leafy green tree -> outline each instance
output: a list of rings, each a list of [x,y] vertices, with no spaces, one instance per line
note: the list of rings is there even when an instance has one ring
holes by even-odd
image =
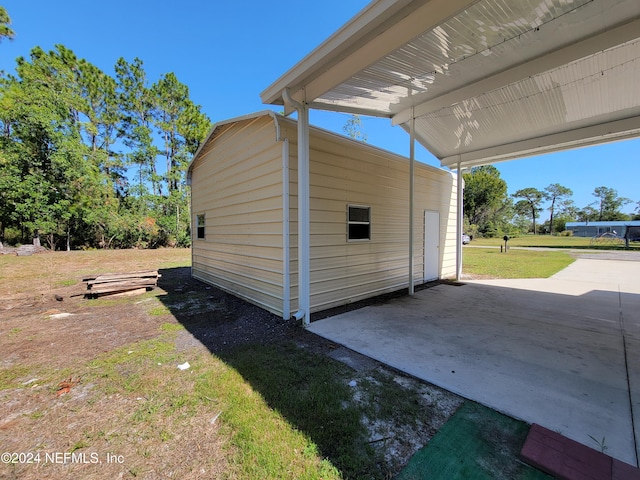
[[[562,232],[566,230],[566,223],[578,220],[579,210],[576,206],[573,200],[569,198],[565,198],[560,201],[556,207],[556,212],[553,218],[553,231],[558,232]]]
[[[15,32],[10,28],[11,20],[9,15],[4,7],[0,6],[0,41],[5,38],[12,40],[15,36]]]
[[[352,114],[343,127],[343,132],[349,137],[353,139],[361,142],[366,143],[368,138],[366,134],[362,131],[363,125],[361,116],[357,114]]]
[[[189,158],[194,154],[210,127],[210,122],[206,116],[200,112],[200,107],[193,104],[189,97],[189,88],[180,82],[172,72],[161,77],[159,81],[152,86],[151,93],[154,99],[155,114],[154,123],[163,139],[163,151],[166,161],[166,178],[169,192],[178,189],[181,177],[185,173]]]
[[[544,192],[544,198],[550,202],[549,210],[550,212],[549,226],[551,235],[554,231],[554,212],[557,203],[562,201],[573,194],[572,190],[557,183],[554,183],[545,188]]]
[[[122,119],[117,100],[115,80],[87,61],[83,60],[79,63],[80,75],[80,85],[82,98],[84,102],[83,111],[87,120],[83,126],[94,161],[119,190],[123,188],[126,182],[125,177],[125,166],[121,154],[113,149],[119,136],[118,128]]]
[[[544,197],[544,192],[532,187],[517,190],[512,196],[517,199],[520,198],[521,200],[516,203],[515,207],[518,212],[524,215],[528,213],[532,221],[533,230],[534,236],[537,232],[536,225],[536,219],[541,211],[540,205]]]
[[[188,102],[188,88],[180,82],[172,72],[161,77],[151,88],[150,92],[153,99],[155,109],[154,114],[154,124],[163,141],[163,148],[158,150],[164,154],[166,162],[166,180],[169,192],[177,189],[183,164],[188,158],[184,149],[185,141],[178,131],[178,122]]]
[[[158,224],[167,235],[171,244],[183,244],[189,221],[186,181],[186,171],[189,161],[210,128],[210,121],[190,99],[188,87],[180,82],[172,72],[161,77],[150,89],[154,103],[154,122],[158,135],[163,139],[163,146],[160,150],[165,158],[165,178],[167,194],[158,199],[161,203],[157,206],[160,210],[157,216]]]
[[[500,176],[499,171],[493,165],[473,167],[469,173],[463,173],[465,185],[463,196],[463,205],[464,215],[472,231],[476,228],[479,233],[493,235],[498,234],[503,221],[496,222],[496,218],[501,216],[504,212],[509,210],[510,206],[507,195],[507,184]]]
[[[598,218],[598,212],[592,205],[588,205],[578,210],[576,217],[578,221],[585,222],[596,221]]]
[[[189,202],[185,176],[188,163],[209,130],[210,121],[190,99],[188,88],[179,82],[173,74],[165,74],[149,88],[141,60],[135,59],[131,64],[120,58],[115,68],[115,78],[106,74],[62,45],[56,45],[54,50],[47,52],[36,46],[28,57],[18,59],[15,75],[0,76],[0,240],[8,228],[21,230],[21,241],[34,236],[37,242],[41,236],[53,249],[64,239],[68,250],[75,245],[111,247],[149,247],[189,243]],[[128,179],[137,168],[137,181]]]
[[[21,190],[20,179],[20,173],[14,163],[10,161],[4,153],[0,151],[0,242],[4,242],[6,229],[17,224],[15,208],[16,203],[20,201]]]
[[[518,213],[520,212],[515,210],[512,222],[518,234],[519,233],[526,233],[530,230],[531,226],[531,221],[530,217],[526,211],[525,214]]]
[[[593,195],[597,198],[598,221],[606,221],[625,220],[630,217],[620,211],[623,205],[633,202],[629,199],[624,197],[619,197],[616,190],[612,188],[602,186],[594,189]]]
[[[132,64],[120,57],[115,66],[118,101],[121,111],[122,120],[120,132],[125,145],[131,151],[127,154],[128,164],[138,166],[138,188],[142,194],[146,189],[147,180],[151,183],[153,195],[161,195],[160,178],[157,173],[156,161],[159,151],[153,143],[153,127],[154,105],[152,94],[147,85],[147,79],[142,60],[135,58]]]
[[[74,180],[84,175],[84,147],[80,139],[79,112],[79,97],[74,89],[76,73],[69,64],[72,57],[65,48],[57,46],[55,51],[45,52],[37,47],[32,50],[29,59],[19,58],[15,77],[8,77],[5,81],[1,92],[3,103],[7,108],[2,117],[5,134],[2,149],[12,167],[8,169],[15,184],[15,197],[12,201],[13,220],[32,233],[38,242],[40,233],[46,233],[51,244],[55,232],[64,229],[70,217],[69,208],[74,192]]]

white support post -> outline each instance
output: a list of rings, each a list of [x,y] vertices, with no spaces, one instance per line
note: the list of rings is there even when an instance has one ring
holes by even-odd
[[[413,295],[415,290],[414,287],[414,210],[414,173],[415,151],[415,116],[412,114],[410,125],[410,167],[409,204],[409,273],[408,294]]]
[[[298,193],[298,309],[292,316],[297,320],[301,320],[305,327],[310,324],[310,201],[309,170],[309,111],[306,103],[293,100],[290,96],[288,90],[284,88],[282,95],[285,105],[285,109],[293,107],[298,113],[297,131],[298,153],[298,183],[297,187]]]
[[[303,315],[302,320],[304,326],[308,326],[310,322],[310,198],[309,175],[309,115],[308,106],[302,102],[298,109],[298,234],[298,280],[299,312]]]
[[[456,239],[456,280],[460,282],[462,275],[462,245],[463,223],[463,179],[460,159],[457,163],[457,190],[456,229],[457,238]]]

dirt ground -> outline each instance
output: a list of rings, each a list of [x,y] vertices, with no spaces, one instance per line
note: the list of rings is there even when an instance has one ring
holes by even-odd
[[[65,252],[43,253],[28,257],[10,257],[11,263],[2,263],[0,295],[1,330],[3,334],[0,338],[2,355],[0,366],[7,367],[23,364],[61,368],[80,360],[87,360],[125,344],[156,336],[160,325],[165,320],[157,316],[148,315],[143,304],[126,301],[85,300],[86,285],[80,281],[82,277],[91,273],[135,271],[158,268],[153,251],[140,251],[133,255],[115,251],[112,255],[92,255],[87,252]],[[126,304],[127,308],[118,308]]]
[[[302,347],[340,360],[354,369],[354,386],[363,380],[372,381],[381,373],[393,377],[399,388],[410,388],[420,393],[430,413],[423,421],[410,425],[393,422],[367,425],[374,448],[383,448],[388,470],[398,470],[418,448],[423,447],[463,401],[454,395],[405,376],[318,337],[293,324],[190,277],[189,250],[165,250],[94,252],[55,252],[26,256],[0,255],[0,452],[50,452],[59,456],[39,460],[38,464],[0,462],[0,479],[85,478],[224,478],[228,452],[225,436],[207,410],[191,412],[188,421],[180,423],[180,418],[168,417],[163,420],[174,434],[159,443],[151,433],[164,425],[150,424],[144,428],[129,423],[123,412],[136,410],[144,400],[122,387],[105,390],[102,380],[86,381],[78,372],[86,372],[90,362],[104,354],[139,341],[156,339],[166,323],[185,326],[175,337],[175,349],[193,360],[199,355],[221,354],[243,344],[265,344],[292,340]],[[83,298],[87,288],[80,278],[92,274],[139,271],[157,268],[162,275],[155,290],[139,297],[91,300]],[[138,460],[136,469],[126,468],[120,460],[134,456]],[[83,453],[89,443],[101,458]],[[70,463],[60,456],[65,453],[79,455]],[[182,385],[166,385],[179,391]]]

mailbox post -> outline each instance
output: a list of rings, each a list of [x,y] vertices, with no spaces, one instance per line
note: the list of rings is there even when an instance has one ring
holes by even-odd
[[[504,242],[504,252],[506,253],[508,249],[508,247],[507,243],[509,239],[509,236],[505,235],[503,238]],[[501,253],[502,251],[502,245],[501,247]]]

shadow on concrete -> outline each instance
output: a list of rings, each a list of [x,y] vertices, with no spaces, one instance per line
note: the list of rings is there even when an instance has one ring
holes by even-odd
[[[516,418],[543,425],[589,446],[597,448],[592,438],[606,438],[607,453],[629,464],[637,465],[637,422],[640,405],[640,296],[634,293],[586,289],[577,295],[508,286],[506,281],[499,285],[471,283],[459,288],[443,285],[375,307],[370,307],[322,320],[311,325],[310,330],[328,339],[417,377]]]

